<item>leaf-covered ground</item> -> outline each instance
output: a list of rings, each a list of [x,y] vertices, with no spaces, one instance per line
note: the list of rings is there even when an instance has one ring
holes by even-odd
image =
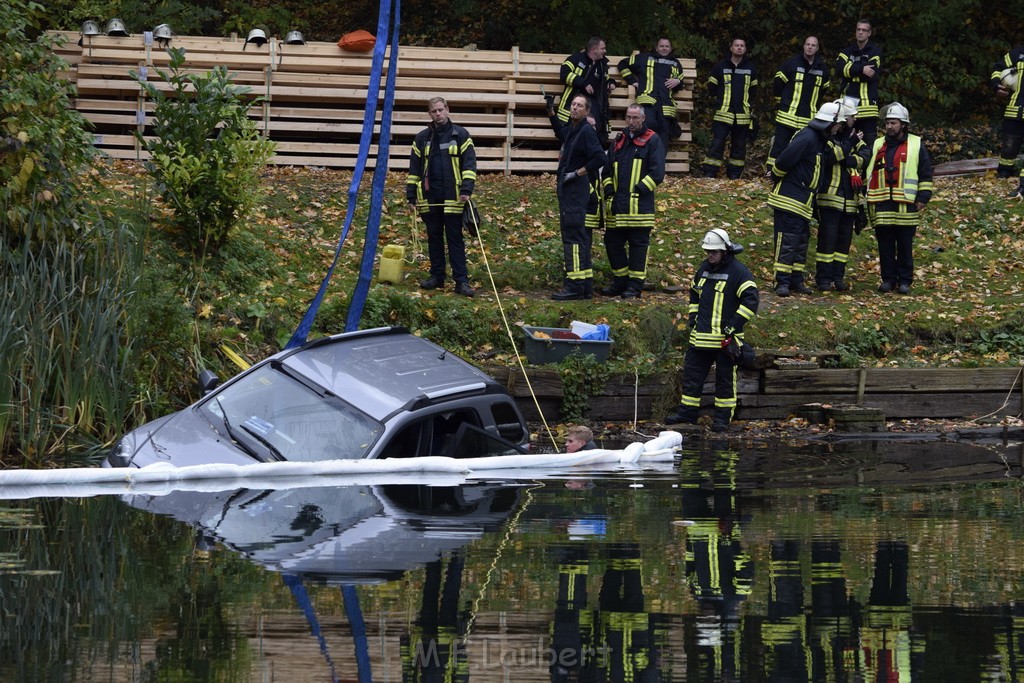
[[[877,253],[869,230],[855,238],[848,269],[849,293],[830,292],[779,299],[771,291],[772,217],[765,201],[770,188],[764,178],[731,181],[670,176],[657,192],[659,212],[649,262],[649,291],[637,302],[599,297],[583,302],[553,302],[547,297],[561,286],[560,242],[552,176],[481,176],[475,196],[483,216],[482,241],[468,240],[469,271],[478,295],[471,300],[446,291],[422,292],[416,285],[427,273],[425,233],[406,207],[403,174],[391,174],[387,181],[379,246],[405,246],[404,281],[399,285],[373,283],[363,325],[403,324],[476,361],[514,363],[514,354],[501,312],[512,326],[512,339],[523,340],[515,325],[566,326],[573,320],[609,323],[616,342],[609,362],[614,368],[648,374],[677,368],[681,359],[688,283],[703,254],[699,240],[709,228],[721,227],[746,248],[742,258],[751,268],[762,290],[762,308],[748,329],[748,340],[760,348],[794,350],[827,355],[844,366],[1017,365],[1024,363],[1024,315],[1021,311],[1024,269],[1024,202],[1007,198],[1016,183],[987,176],[938,179],[915,244],[916,278],[911,296],[877,293]],[[287,340],[316,291],[331,260],[345,218],[351,174],[344,172],[286,167],[266,169],[260,209],[234,235],[221,253],[206,258],[200,275],[183,249],[170,236],[165,212],[135,165],[120,163],[99,167],[108,188],[111,211],[149,225],[153,267],[176,283],[175,294],[199,331],[195,336],[208,362],[228,364],[218,349],[224,344],[251,358],[263,357]],[[341,331],[358,270],[369,191],[369,175],[358,193],[352,228],[314,331],[319,335]],[[599,286],[609,277],[601,236],[596,234],[594,260]],[[813,272],[814,227],[808,267]]]

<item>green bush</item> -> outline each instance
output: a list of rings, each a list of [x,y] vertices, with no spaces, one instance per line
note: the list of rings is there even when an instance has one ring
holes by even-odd
[[[93,153],[92,141],[84,120],[69,102],[75,90],[60,74],[68,65],[53,52],[56,40],[40,32],[45,10],[42,5],[24,0],[9,0],[0,14],[0,234],[9,245],[53,239],[78,230],[76,218],[83,191],[88,185],[81,177]]]
[[[153,84],[133,73],[148,96],[156,102],[154,121],[155,139],[147,140],[135,132],[152,157],[148,167],[155,180],[161,196],[173,210],[175,226],[196,253],[204,253],[225,244],[231,230],[245,218],[257,198],[260,185],[260,171],[274,152],[275,144],[262,136],[247,114],[250,104],[245,98],[248,88],[234,85],[225,67],[217,67],[207,73],[191,74],[183,72],[185,49],[170,48],[170,72],[156,71],[171,87],[170,93],[165,93]]]

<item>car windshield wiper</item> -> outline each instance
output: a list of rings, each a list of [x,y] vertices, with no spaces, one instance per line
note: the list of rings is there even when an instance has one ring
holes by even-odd
[[[215,397],[214,401],[218,406],[221,411],[221,415],[224,426],[229,437],[233,442],[247,454],[258,460],[260,459],[256,452],[249,446],[239,439],[237,433],[232,426],[227,413],[219,397]]]
[[[243,423],[240,428],[254,438],[267,448],[277,461],[284,461],[285,459],[279,449],[263,436],[256,431],[248,427]]]

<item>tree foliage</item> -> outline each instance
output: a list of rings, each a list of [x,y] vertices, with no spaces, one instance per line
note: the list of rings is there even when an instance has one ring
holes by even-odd
[[[88,163],[93,146],[85,121],[69,102],[75,90],[60,74],[68,65],[53,52],[54,40],[39,30],[45,12],[42,5],[27,0],[9,0],[6,9],[0,13],[0,226],[0,233],[9,244],[49,239],[76,228],[75,217],[81,195],[78,177]]]
[[[275,144],[262,136],[247,114],[250,104],[245,97],[248,87],[234,85],[225,67],[218,67],[206,73],[190,74],[184,71],[185,49],[170,48],[170,72],[156,71],[172,88],[168,94],[137,74],[133,74],[146,92],[156,103],[154,115],[155,138],[148,140],[136,131],[136,135],[152,156],[147,166],[156,181],[161,196],[172,208],[175,223],[195,251],[200,252],[223,245],[233,227],[247,215],[258,195],[259,173],[274,152]]]

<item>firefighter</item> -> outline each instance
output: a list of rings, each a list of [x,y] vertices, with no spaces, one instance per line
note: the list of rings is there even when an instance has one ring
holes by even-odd
[[[607,204],[604,240],[613,278],[612,283],[600,291],[604,296],[619,296],[624,299],[640,299],[645,282],[650,234],[654,226],[655,200],[654,189],[664,180],[665,166],[665,147],[660,136],[646,126],[644,108],[634,102],[626,110],[626,130],[618,134],[607,154],[607,164],[604,170],[604,194]]]
[[[753,122],[752,105],[758,86],[756,71],[753,64],[747,57],[746,40],[734,37],[730,45],[730,55],[713,66],[708,81],[708,93],[716,101],[712,127],[713,140],[703,163],[703,173],[705,177],[716,177],[723,163],[726,137],[731,138],[730,153],[726,174],[729,179],[740,179],[745,163],[747,136]]]
[[[1020,45],[1007,52],[1000,61],[996,62],[991,78],[991,83],[998,98],[1007,98],[1003,121],[1003,137],[997,174],[1001,178],[1012,177],[1017,157],[1024,142],[1024,86],[1024,45]],[[1020,173],[1020,187],[1012,193],[1011,197],[1021,197],[1024,193],[1024,167]]]
[[[594,190],[593,183],[599,176],[605,161],[605,156],[593,127],[587,123],[587,115],[592,109],[590,101],[585,95],[576,95],[572,100],[569,122],[563,124],[556,115],[550,116],[551,123],[562,144],[557,171],[556,191],[559,201],[559,217],[564,259],[563,289],[551,295],[552,299],[561,301],[587,299],[593,297],[592,242],[592,227],[587,225],[588,207]]]
[[[673,50],[670,38],[661,35],[657,41],[654,51],[635,54],[620,61],[618,67],[620,74],[627,83],[636,87],[637,93],[636,102],[644,107],[648,127],[660,135],[666,147],[672,139],[680,136],[682,131],[677,119],[677,106],[673,94],[683,87],[682,67],[678,59],[672,54]]]
[[[807,294],[813,291],[804,284],[804,273],[814,199],[819,185],[821,160],[826,140],[845,123],[839,102],[828,102],[823,105],[809,124],[800,131],[778,157],[772,171],[776,181],[767,203],[773,208],[774,232],[774,274],[776,295],[787,298],[791,292]]]
[[[609,77],[608,60],[605,56],[606,50],[606,43],[601,37],[593,36],[588,41],[584,50],[567,57],[561,65],[560,80],[564,87],[558,106],[558,119],[564,123],[569,122],[571,117],[571,104],[575,96],[581,94],[585,95],[590,99],[591,109],[588,115],[588,122],[595,127],[599,141],[603,146],[608,139],[610,130],[608,94],[616,88],[616,82]]]
[[[888,107],[885,116],[885,136],[875,141],[869,160],[866,174],[868,217],[878,243],[881,277],[879,292],[895,291],[901,294],[909,294],[913,278],[913,240],[921,220],[921,213],[931,198],[933,189],[931,159],[920,137],[908,133],[910,119],[908,109],[896,101]]]
[[[808,124],[819,108],[819,100],[823,92],[830,84],[830,71],[819,54],[819,39],[814,36],[809,36],[804,40],[802,52],[785,62],[776,73],[773,80],[773,89],[777,107],[775,132],[767,162],[769,171],[778,155],[786,147],[796,132]]]
[[[741,348],[744,325],[756,314],[759,303],[759,293],[749,269],[734,257],[743,250],[741,245],[732,243],[725,229],[713,229],[706,234],[701,244],[707,256],[698,268],[691,287],[688,311],[689,343],[684,360],[682,397],[679,406],[665,418],[665,424],[697,423],[703,387],[713,363],[716,367],[715,409],[712,429],[719,432],[727,430],[734,413],[737,401],[737,362],[729,347]]]
[[[844,278],[863,186],[862,173],[866,165],[868,149],[863,142],[863,133],[854,128],[857,109],[847,98],[841,104],[844,122],[836,133],[827,140],[822,163],[821,177],[816,200],[819,222],[817,245],[815,283],[819,291],[835,290],[841,292],[849,290],[850,286]]]
[[[865,144],[870,148],[877,136],[878,96],[878,84],[882,66],[882,53],[870,40],[873,30],[870,20],[862,19],[856,23],[854,43],[842,50],[836,61],[836,72],[841,79],[840,95],[856,98],[858,103],[857,129],[863,132]]]
[[[416,135],[412,146],[406,192],[408,202],[423,220],[427,228],[430,269],[429,277],[419,283],[420,288],[428,290],[443,288],[446,276],[445,241],[455,287],[455,293],[469,297],[475,296],[468,277],[462,219],[464,207],[474,190],[476,178],[476,157],[473,142],[468,131],[450,120],[448,106],[444,98],[434,97],[427,102],[432,124]]]

